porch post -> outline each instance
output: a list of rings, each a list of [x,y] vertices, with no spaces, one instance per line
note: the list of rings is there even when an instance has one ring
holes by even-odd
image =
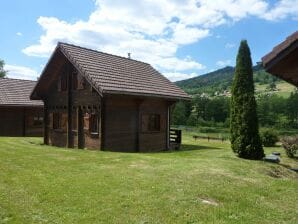
[[[67,84],[68,90],[68,108],[67,106],[68,114],[68,128],[67,135],[68,139],[67,143],[68,148],[74,148],[74,139],[72,129],[73,129],[72,125],[72,121],[73,105],[72,94],[73,82],[72,75],[73,77],[71,66],[70,68],[70,64],[68,64],[67,72],[68,80],[68,86]]]
[[[78,110],[78,148],[80,149],[84,149],[85,147],[84,129],[84,120],[83,113],[81,107],[79,107]]]
[[[101,143],[99,144],[101,144],[100,148],[102,148],[99,150],[104,150],[105,148],[105,125],[106,113],[105,115],[106,108],[106,104],[105,100],[107,100],[103,97],[101,98],[100,113],[100,121],[101,119],[100,124],[101,134],[100,139]]]
[[[49,145],[49,118],[48,105],[46,100],[44,100],[44,143],[45,145]]]
[[[167,107],[167,111],[166,126],[167,127],[166,134],[166,139],[167,143],[166,146],[168,151],[170,148],[170,109],[171,105],[168,104]]]

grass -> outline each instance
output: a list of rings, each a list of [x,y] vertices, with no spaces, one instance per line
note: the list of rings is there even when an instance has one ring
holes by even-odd
[[[271,223],[298,223],[298,210],[297,203],[298,175],[286,168],[287,166],[298,167],[298,161],[286,158],[281,147],[268,148],[265,152],[276,151],[282,152],[282,165],[271,164],[260,161],[252,161],[239,159],[233,155],[227,142],[198,140],[194,141],[189,133],[184,133],[183,140],[183,146],[181,151],[161,153],[119,153],[82,150],[71,150],[41,145],[41,138],[0,138],[0,223]]]

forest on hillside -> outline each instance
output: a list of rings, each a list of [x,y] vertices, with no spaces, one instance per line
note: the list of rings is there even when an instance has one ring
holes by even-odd
[[[215,127],[229,127],[230,119],[229,120],[230,108],[230,99],[229,94],[219,94],[222,93],[229,93],[233,79],[234,69],[233,67],[227,67],[204,75],[189,79],[175,83],[192,96],[192,101],[182,101],[177,103],[172,114],[172,124],[176,125]],[[261,127],[268,127],[277,129],[286,128],[291,128],[298,129],[298,89],[265,72],[261,66],[257,65],[253,67],[254,73],[254,81],[256,88],[257,111],[258,115],[259,123]],[[284,95],[279,92],[277,87],[283,83],[290,91],[288,95]]]
[[[177,80],[176,84],[189,94],[192,95],[202,94],[212,96],[229,91],[232,83],[233,79],[235,68],[231,66],[227,66],[227,67],[202,75],[192,78],[184,80],[178,81]],[[268,85],[268,88],[274,89],[277,83],[281,82],[281,80],[264,71],[261,65],[256,65],[253,67],[254,75],[254,80],[255,84]]]
[[[175,125],[200,126],[214,126],[229,127],[230,97],[220,96],[211,98],[197,95],[190,101],[181,101],[176,104],[172,114],[172,124]],[[262,95],[257,97],[257,111],[259,120],[259,124],[263,127],[286,128],[298,128],[298,92],[297,90],[291,94],[287,99],[276,94],[270,95]]]

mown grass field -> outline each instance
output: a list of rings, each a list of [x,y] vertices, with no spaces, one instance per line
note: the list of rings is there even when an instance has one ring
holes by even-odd
[[[292,92],[294,92],[296,88],[295,86],[288,83],[284,81],[280,81],[276,83],[276,85],[277,91],[271,92],[285,98],[288,98]],[[255,84],[255,88],[257,93],[262,94],[264,93],[268,93],[268,90],[265,89],[268,87],[268,84]]]
[[[230,149],[228,142],[199,140],[194,141],[190,134],[184,134],[182,151],[140,154],[136,153],[119,153],[57,148],[48,146],[43,146],[41,138],[0,138],[0,223],[271,223],[298,223],[298,175],[292,171],[287,170],[286,166],[298,167],[298,161],[286,158],[280,147],[266,149],[267,154],[271,151],[282,151],[282,164],[278,165],[257,161],[242,160],[234,156]]]

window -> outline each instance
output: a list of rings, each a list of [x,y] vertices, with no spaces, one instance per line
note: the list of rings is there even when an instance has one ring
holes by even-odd
[[[43,122],[43,117],[39,115],[35,116],[33,118],[33,126],[40,127],[38,126],[42,126]]]
[[[158,114],[143,114],[142,117],[142,131],[145,132],[155,132],[160,131],[160,115]]]
[[[61,129],[62,127],[62,114],[60,113],[53,113],[53,129]]]
[[[92,133],[98,133],[99,131],[99,121],[98,114],[91,114],[89,124],[89,131]]]

